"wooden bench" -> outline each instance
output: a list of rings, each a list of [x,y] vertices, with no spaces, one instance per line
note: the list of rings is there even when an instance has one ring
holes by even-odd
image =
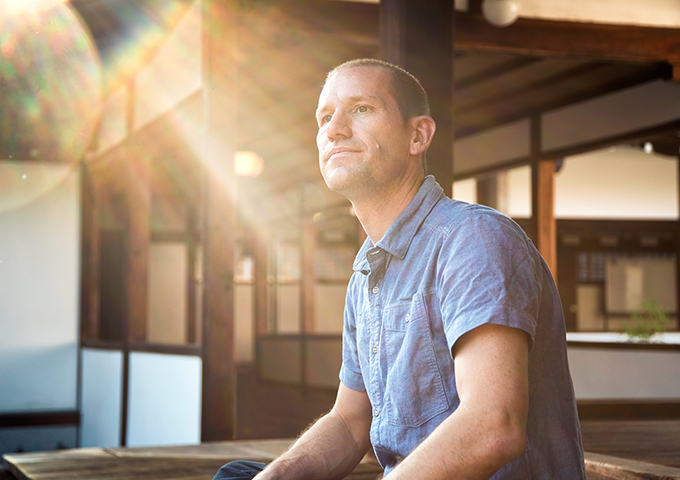
[[[680,469],[656,464],[625,459],[617,457],[589,452],[585,452],[585,460],[587,480],[671,480],[680,479]]]
[[[9,473],[4,475],[0,471],[0,480],[138,480],[211,480],[218,468],[229,461],[243,459],[265,462],[271,461],[288,448],[293,439],[275,440],[248,440],[206,443],[189,446],[136,448],[90,448],[34,453],[8,454],[3,456],[3,462]],[[587,480],[680,480],[680,468],[656,464],[597,453],[586,452]],[[375,480],[381,477],[382,469],[373,461],[366,457],[347,478],[354,480]],[[620,443],[625,443],[626,438],[619,438]]]
[[[292,439],[280,440],[248,440],[205,443],[198,445],[170,447],[134,448],[90,448],[45,452],[13,454],[7,454],[3,456],[4,465],[16,480],[134,480],[138,479],[151,480],[211,480],[216,471],[224,464],[233,460],[248,460],[268,462],[279,456],[292,444]],[[355,480],[375,480],[382,472],[381,467],[366,457],[347,478]]]

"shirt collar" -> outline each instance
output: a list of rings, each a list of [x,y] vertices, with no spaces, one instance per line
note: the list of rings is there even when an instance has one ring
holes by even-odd
[[[368,237],[356,256],[353,267],[354,271],[369,271],[367,257],[368,251],[376,247],[381,248],[397,258],[403,260],[418,229],[434,206],[444,195],[443,190],[435,180],[433,176],[427,176],[412,200],[387,230],[382,239],[374,245]]]

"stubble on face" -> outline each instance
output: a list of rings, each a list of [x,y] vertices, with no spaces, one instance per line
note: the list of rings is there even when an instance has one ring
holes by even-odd
[[[388,86],[392,75],[384,69],[367,67],[354,67],[337,73],[327,81],[320,96],[317,117],[319,124],[317,140],[321,173],[329,188],[351,200],[374,193],[390,178],[389,168],[398,164],[400,154],[407,159],[408,153],[403,147],[405,132],[400,112]]]

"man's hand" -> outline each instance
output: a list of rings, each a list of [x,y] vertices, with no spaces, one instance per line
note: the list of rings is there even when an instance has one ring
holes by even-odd
[[[335,404],[332,410],[320,419],[298,439],[291,449],[269,465],[266,469],[255,477],[257,480],[284,479],[296,480],[309,479],[329,480],[343,478],[350,473],[364,456],[370,445],[369,434],[371,419],[371,406],[366,393],[353,390],[340,384]]]
[[[463,335],[454,346],[455,374],[460,404],[456,411],[446,420],[389,475],[390,480],[444,479],[471,480],[488,479],[502,466],[523,453],[526,447],[526,422],[528,407],[528,335],[521,330],[497,325],[485,324]]]

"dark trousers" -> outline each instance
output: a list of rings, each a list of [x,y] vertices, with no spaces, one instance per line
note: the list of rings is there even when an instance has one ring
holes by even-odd
[[[221,467],[212,480],[251,480],[267,466],[267,464],[263,463],[248,461],[233,461]]]

